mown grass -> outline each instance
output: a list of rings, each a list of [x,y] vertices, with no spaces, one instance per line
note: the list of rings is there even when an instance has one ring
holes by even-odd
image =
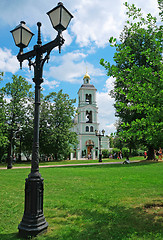
[[[44,200],[44,214],[49,225],[47,234],[35,238],[39,240],[96,240],[108,240],[112,239],[119,240],[127,240],[144,239],[159,240],[163,239],[162,225],[163,215],[162,209],[163,191],[163,182],[162,178],[163,172],[163,163],[133,163],[129,165],[111,165],[89,166],[83,166],[60,168],[45,168],[40,170],[45,183]],[[17,227],[20,222],[23,215],[24,207],[24,183],[25,179],[29,173],[29,169],[14,169],[12,170],[0,170],[0,197],[1,201],[0,208],[0,239],[5,240],[10,240],[19,239]]]

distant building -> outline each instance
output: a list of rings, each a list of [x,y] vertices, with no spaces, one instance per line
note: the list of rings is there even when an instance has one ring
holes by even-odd
[[[74,146],[74,152],[75,153],[71,154],[71,159],[77,158],[76,159],[88,158],[89,156],[93,158],[93,159],[98,158],[99,152],[99,140],[97,136],[95,134],[95,130],[99,130],[99,125],[97,117],[98,111],[97,103],[96,98],[96,93],[97,89],[93,86],[95,85],[90,84],[90,76],[86,73],[83,79],[83,83],[80,88],[78,92],[78,112],[75,117],[73,121],[74,125],[72,129],[72,131],[76,132],[78,136],[78,140],[79,142],[77,146]],[[101,148],[102,149],[108,149],[109,147],[109,141],[108,137],[102,137]]]

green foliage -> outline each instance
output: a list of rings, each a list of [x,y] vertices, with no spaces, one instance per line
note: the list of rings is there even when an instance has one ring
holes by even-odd
[[[162,0],[158,0],[158,1],[160,12],[159,14],[162,20],[163,20],[163,1]]]
[[[134,151],[133,149],[132,156],[144,156],[144,150],[139,149],[135,149]]]
[[[32,92],[30,92],[28,98],[28,102],[26,104],[26,116],[24,120],[24,125],[22,127],[20,135],[21,139],[22,152],[29,161],[31,154],[32,156],[32,148],[33,138],[33,134],[34,128],[33,130],[34,124],[33,125],[34,115],[34,93]]]
[[[0,148],[5,147],[7,143],[7,138],[5,128],[6,130],[6,122],[5,113],[5,109],[4,105],[5,105],[4,93],[3,89],[0,89]],[[3,78],[3,72],[0,72],[0,81],[4,80],[3,79],[2,76]],[[1,157],[2,152],[1,150],[0,159]]]
[[[23,127],[27,112],[26,110],[26,106],[28,102],[29,91],[32,86],[22,77],[20,76],[13,75],[12,80],[12,82],[7,83],[3,89],[5,96],[9,98],[9,102],[7,102],[5,106],[6,110],[6,117],[8,124],[8,129],[15,131],[17,130],[17,125],[19,124]]]
[[[5,119],[7,127],[6,129],[6,133],[8,137],[8,157],[13,154],[10,146],[12,145],[16,145],[16,137],[22,135],[22,129],[25,128],[26,118],[28,118],[28,101],[30,94],[30,90],[32,86],[22,77],[21,76],[13,75],[12,78],[12,82],[6,83],[5,87],[1,88],[4,94],[4,96],[8,98],[8,102],[7,100],[4,105],[5,113]]]
[[[21,145],[21,150],[28,160],[32,153],[33,131],[34,107],[34,93],[30,91],[31,85],[22,77],[13,75],[12,82],[7,83],[0,91],[0,127],[0,160],[8,151],[8,157],[13,154],[14,149],[14,154],[20,153],[20,143]],[[41,155],[52,156],[57,160],[66,159],[69,155],[71,144],[73,144],[77,141],[76,134],[71,132],[70,129],[72,126],[72,117],[74,116],[75,110],[74,106],[75,100],[69,99],[69,96],[67,94],[63,94],[62,90],[57,93],[53,92],[46,96],[41,95],[40,131],[40,151]],[[5,101],[6,96],[10,100]],[[14,147],[12,150],[10,146]]]
[[[109,154],[109,150],[107,149],[103,149],[102,152],[103,158],[108,158]]]
[[[112,76],[115,78],[114,87],[110,94],[115,100],[116,116],[120,118],[120,124],[117,132],[122,141],[131,146],[135,144],[141,144],[153,149],[159,145],[163,145],[162,139],[163,129],[163,124],[162,120],[163,116],[162,106],[163,92],[163,67],[162,63],[163,41],[163,37],[162,26],[158,26],[156,18],[149,14],[144,18],[142,14],[141,9],[137,9],[134,4],[130,6],[129,4],[125,3],[128,11],[127,12],[128,19],[123,31],[120,36],[120,43],[116,43],[116,52],[114,56],[115,64],[112,65],[103,59],[101,59],[101,63],[107,71],[108,76]],[[113,43],[113,38],[111,38],[109,42]]]
[[[114,137],[112,136],[114,136],[112,132],[111,135],[109,137],[109,144],[110,148],[113,148],[114,146]]]
[[[122,156],[125,157],[129,156],[129,149],[127,148],[122,148]]]
[[[114,153],[118,154],[119,151],[120,153],[120,149],[118,148],[113,148],[111,152],[114,154]]]
[[[69,98],[68,94],[64,94],[61,89],[58,93],[54,92],[51,93],[43,99],[43,102],[41,107],[40,124],[40,152],[48,156],[52,154],[55,160],[62,160],[64,157],[66,160],[69,155],[71,147],[71,144],[75,144],[77,140],[75,133],[71,132],[70,128],[72,127],[72,118],[75,113],[75,108],[74,106],[75,100]]]

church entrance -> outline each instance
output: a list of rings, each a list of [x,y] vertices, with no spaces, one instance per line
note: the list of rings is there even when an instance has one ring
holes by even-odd
[[[88,140],[87,142],[86,140],[87,154],[88,159],[92,157],[91,154],[92,154],[91,151],[92,150],[94,146],[94,142],[92,140]]]
[[[91,149],[94,147],[92,146],[87,146],[87,152],[88,156],[91,156]]]

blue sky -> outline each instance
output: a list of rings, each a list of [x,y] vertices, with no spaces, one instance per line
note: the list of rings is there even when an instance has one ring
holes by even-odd
[[[44,90],[44,94],[62,89],[64,92],[69,94],[70,98],[77,98],[77,92],[83,82],[83,77],[87,71],[91,78],[91,82],[97,89],[97,102],[99,109],[98,120],[100,123],[100,129],[104,128],[107,135],[115,131],[115,125],[116,119],[114,115],[114,110],[113,105],[114,101],[108,94],[112,88],[114,79],[107,77],[104,68],[99,64],[101,57],[113,64],[114,48],[109,46],[108,40],[112,35],[118,39],[125,23],[125,8],[123,4],[126,0],[102,0],[62,0],[64,6],[72,13],[74,17],[67,30],[63,32],[65,42],[60,55],[58,49],[52,50],[49,63],[44,65],[44,82],[42,86]],[[16,26],[23,20],[30,29],[35,34],[26,50],[31,50],[37,41],[37,27],[36,25],[39,20],[42,24],[42,40],[43,44],[55,39],[57,33],[52,27],[49,18],[46,13],[57,5],[58,1],[54,0],[39,0],[35,1],[31,0],[0,0],[0,7],[1,11],[0,18],[0,30],[1,34],[0,43],[0,70],[5,73],[3,84],[11,80],[12,74],[16,74],[21,75],[27,79],[32,84],[33,70],[29,71],[27,62],[23,62],[23,70],[19,70],[19,64],[16,57],[19,50],[15,45],[10,32]],[[145,14],[150,12],[154,16],[158,16],[158,9],[157,0],[128,0],[128,3],[133,4],[142,9]]]

